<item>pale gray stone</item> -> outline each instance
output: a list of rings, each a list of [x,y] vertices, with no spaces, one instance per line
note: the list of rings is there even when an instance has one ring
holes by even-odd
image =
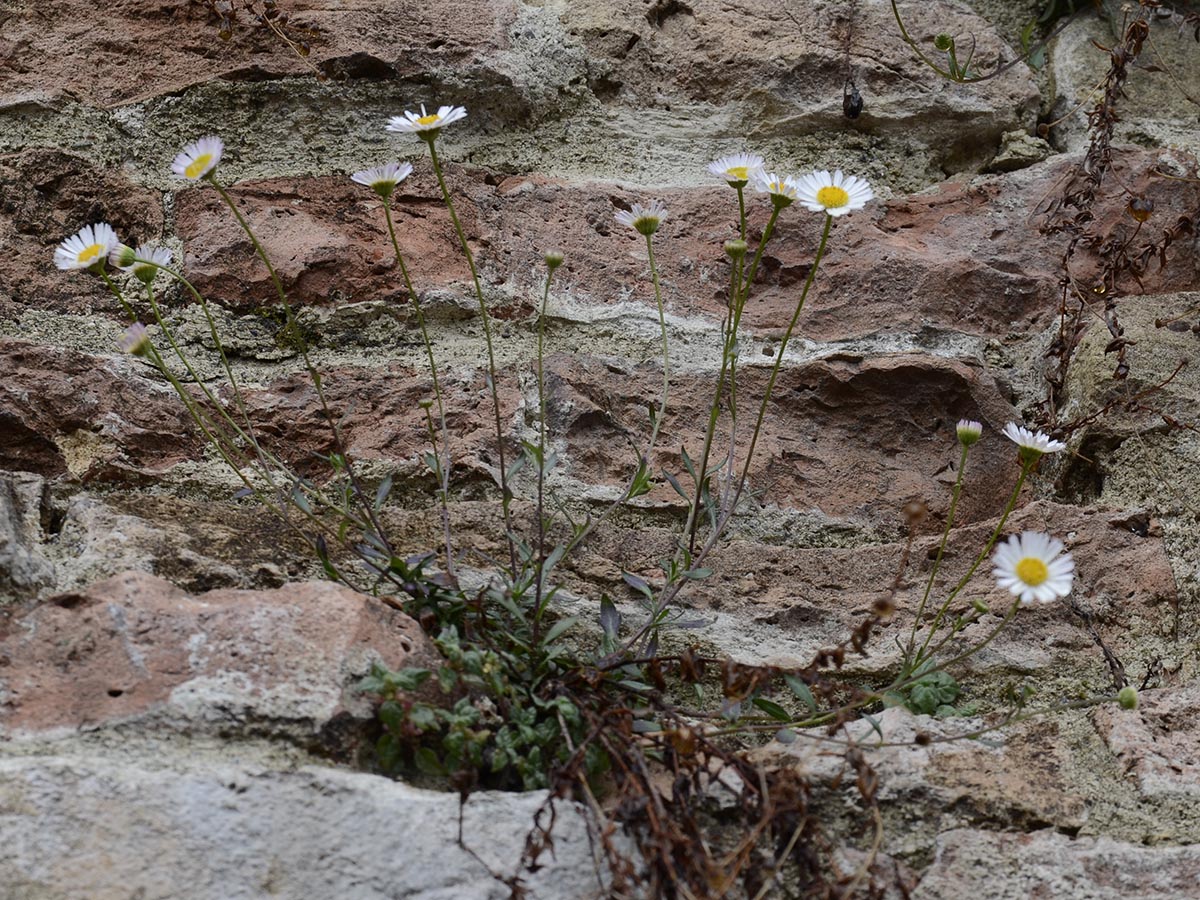
[[[309,765],[285,772],[241,762],[235,751],[222,763],[164,744],[142,747],[139,755],[82,753],[0,759],[0,900],[256,900],[260,898],[374,900],[501,900],[511,895],[505,880],[517,874],[525,840],[546,794],[473,794],[463,811],[463,847],[458,845],[459,795],[427,791],[373,775]],[[559,804],[553,849],[540,859],[545,867],[525,881],[534,898],[577,900],[605,895],[594,865],[584,817],[572,803]]]
[[[1104,838],[1072,837],[1048,829],[1027,834],[999,833],[962,829],[940,835],[936,858],[913,894],[914,900],[959,900],[970,897],[980,900],[1027,900],[1036,896],[1068,900],[1160,900],[1196,897],[1200,873],[1200,846],[1153,848]]]

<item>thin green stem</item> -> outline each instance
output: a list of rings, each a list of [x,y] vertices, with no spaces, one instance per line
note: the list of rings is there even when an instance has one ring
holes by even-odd
[[[938,665],[936,670],[941,671],[974,655],[992,642],[1013,618],[1020,607],[1019,599],[1013,603],[1001,621],[981,642]],[[943,646],[945,641],[937,646]]]
[[[826,248],[832,225],[833,217],[826,214],[824,226],[815,256],[793,314],[777,349],[776,356],[759,408],[743,468],[734,488],[733,493],[725,513],[731,516],[743,491],[775,383],[782,366],[786,350],[804,306]],[[762,251],[761,244],[744,287],[744,294],[748,294],[749,286],[753,280]],[[769,233],[764,233],[764,245]]]
[[[209,443],[237,478],[254,497],[316,551],[318,547],[317,540],[294,523],[287,513],[288,508],[298,509],[318,532],[333,533],[319,518],[288,500],[274,500],[249,478],[230,453],[234,443],[228,436],[222,433],[218,422],[205,412],[166,365],[157,349],[150,343],[148,353],[151,361],[172,387],[183,403],[186,411]],[[212,405],[238,434],[242,434],[238,425],[224,411],[223,407],[194,372],[190,372],[197,385]],[[162,317],[148,285],[148,292],[158,325],[176,353],[187,367],[187,361],[174,340],[170,329]],[[121,290],[101,267],[99,274],[132,320],[137,322],[137,316]],[[286,471],[282,463],[266,454],[259,459],[272,489],[278,497],[281,493],[266,469],[264,458]],[[358,590],[358,587],[350,576],[325,560],[330,569],[340,581]],[[325,507],[331,506],[318,494],[316,498]],[[366,527],[348,515],[351,522],[361,527]],[[172,274],[170,269],[145,261]]]
[[[745,241],[747,230],[747,220],[744,193],[745,184],[740,182],[736,189],[739,207],[739,235],[741,240]]]
[[[701,455],[695,495],[690,505],[684,533],[687,537],[688,555],[694,554],[703,489],[707,476],[709,459],[717,425],[720,417],[721,402],[736,346],[736,333],[732,327],[734,310],[739,296],[740,282],[740,264],[745,256],[740,254],[735,260],[731,260],[731,279],[728,327],[725,334],[720,371],[711,406]],[[742,189],[738,189],[739,201]]]
[[[941,564],[949,534],[952,528],[958,502],[960,497],[970,445],[962,444],[959,465],[945,526],[942,533],[938,550],[920,602],[916,611],[912,627],[905,652],[905,660],[906,664],[910,661],[920,621]]]
[[[737,366],[739,351],[737,335],[741,316],[741,308],[745,308],[743,300],[737,311],[736,319],[731,328],[730,333],[732,340],[730,347],[729,408],[732,421],[736,421],[737,413]],[[740,286],[744,273],[745,259],[743,255],[736,260],[736,276],[737,282]]]
[[[545,325],[549,294],[554,274],[554,267],[550,267],[547,274],[538,319],[536,369],[538,406],[538,452],[536,460],[538,466],[536,511],[537,523],[537,562],[535,572],[535,591],[533,643],[537,647],[543,610],[542,597],[544,571],[546,563],[546,522],[544,512],[544,490],[546,470],[547,439],[546,424],[546,405],[544,385],[544,353]]]
[[[502,513],[512,576],[516,577],[518,569],[510,509],[512,495],[508,487],[504,448],[504,437],[498,392],[494,345],[486,302],[474,258],[450,196],[436,149],[436,133],[426,133],[421,135],[429,147],[432,165],[446,206],[470,269],[480,311],[486,346],[488,362],[488,378],[492,399],[499,463],[499,477],[502,494]]]
[[[914,671],[926,657],[926,651],[938,627],[950,605],[970,580],[979,566],[989,554],[1014,507],[1034,462],[1022,462],[1021,472],[999,520],[987,542],[966,573],[951,591],[941,606],[921,647],[911,662]]]
[[[648,448],[644,461],[649,465],[649,455],[656,443],[659,431],[663,422],[668,401],[670,372],[669,343],[659,277],[653,250],[652,234],[645,235],[650,269],[655,293],[660,328],[663,362],[663,383],[658,414],[654,421]]]
[[[438,371],[425,319],[407,267],[400,249],[390,209],[390,200],[384,200],[383,207],[390,239],[423,341],[432,382],[433,393],[438,410],[439,425],[442,439],[442,448],[438,474],[440,490],[442,526],[446,555],[446,574],[453,576],[452,534],[449,510],[449,484],[451,468],[450,441]],[[431,434],[431,442],[436,456],[438,454],[436,436]]]
[[[646,235],[649,259],[659,318],[664,370],[662,393],[658,413],[655,417],[645,452],[640,455],[638,467],[622,494],[608,505],[602,514],[577,531],[565,547],[564,555],[568,555],[619,508],[630,498],[643,473],[656,446],[668,401],[670,372],[669,345],[659,278],[654,256],[651,235]]]
[[[774,203],[771,215],[766,226],[753,258],[749,272],[741,286],[732,330],[736,332],[744,306],[749,294],[750,288],[756,276],[758,268],[765,249],[771,238],[779,215],[784,207],[778,203]]]
[[[740,476],[731,486],[732,500],[727,491],[722,500],[720,517],[699,552],[692,557],[691,566],[698,567],[713,548],[731,517],[745,483],[768,403],[784,356],[784,352],[797,323],[825,250],[833,218],[827,215],[815,258],[806,280],[795,310],[781,342],[761,404],[746,461]],[[731,396],[736,390],[736,336],[741,316],[765,248],[772,236],[776,221],[784,206],[776,203],[752,262],[749,274],[741,283],[738,293],[738,301],[730,331],[734,341],[734,351],[730,368],[730,386]],[[624,646],[632,646],[653,624],[683,587],[683,581],[677,581],[665,585],[648,621]],[[735,429],[731,428],[730,443],[730,476],[732,480],[734,444],[736,437]]]
[[[363,509],[375,536],[389,555],[393,555],[393,549],[385,534],[368,498],[362,489],[354,472],[353,464],[346,451],[337,422],[329,406],[323,387],[321,375],[312,362],[308,350],[308,343],[301,332],[293,310],[279,277],[264,248],[231,196],[211,172],[204,177],[217,191],[251,242],[257,255],[267,268],[281,305],[284,309],[289,334],[296,340],[306,372],[312,382],[325,418],[330,428],[336,450],[343,462],[357,501]]]
[[[183,402],[189,415],[205,437],[243,484],[257,495],[261,494],[259,488],[251,482],[231,455],[233,441],[229,436],[221,433],[217,425],[195,402],[193,397],[166,365],[157,348],[149,344],[149,357],[156,367],[167,380]],[[170,329],[165,327],[149,284],[147,289],[153,311],[160,327],[175,352],[183,361],[191,376],[215,408],[221,409],[220,405],[191,368],[170,333]],[[137,320],[134,310],[120,289],[103,269],[99,269],[99,274],[132,320]],[[272,508],[269,502],[264,501],[268,507]]]
[[[138,258],[138,265],[151,266],[181,284],[197,302],[204,315],[224,372],[232,389],[235,403],[246,422],[249,440],[254,440],[251,426],[240,388],[234,375],[219,334],[217,326],[206,299],[185,276],[170,267],[157,264],[152,261]]]

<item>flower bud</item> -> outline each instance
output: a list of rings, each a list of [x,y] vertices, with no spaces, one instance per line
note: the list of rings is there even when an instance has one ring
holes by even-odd
[[[733,239],[724,242],[724,252],[731,258],[735,260],[744,257],[747,251],[747,245],[746,241],[739,239]]]
[[[1127,685],[1117,693],[1117,701],[1122,708],[1128,710],[1133,710],[1137,708],[1138,704],[1138,695],[1136,689],[1131,686]]]
[[[960,443],[964,446],[969,447],[980,439],[982,432],[982,426],[980,422],[971,420],[963,419],[958,422],[956,426],[957,437]]]
[[[137,356],[148,356],[151,344],[146,327],[141,322],[136,322],[125,330],[118,342],[122,352]]]
[[[136,258],[135,251],[130,247],[124,244],[119,244],[109,252],[109,262],[113,267],[124,269],[132,266]]]
[[[943,52],[949,51],[954,46],[954,40],[948,33],[939,33],[934,39],[934,45],[937,50]]]
[[[545,263],[550,270],[553,271],[563,264],[564,258],[563,253],[558,250],[553,250],[545,253],[544,258]]]

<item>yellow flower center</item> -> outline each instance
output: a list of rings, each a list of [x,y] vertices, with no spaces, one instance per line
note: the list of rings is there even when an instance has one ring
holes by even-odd
[[[78,257],[78,261],[82,263],[90,262],[96,259],[104,250],[104,245],[100,244],[93,244],[79,253]]]
[[[416,121],[419,125],[426,126],[436,123],[439,119],[438,114],[430,114],[418,118]]]
[[[192,179],[199,177],[208,166],[212,159],[212,153],[206,153],[199,156],[185,168],[185,176]]]
[[[748,181],[748,167],[744,166],[736,166],[727,169],[726,173],[730,180],[741,181]]]
[[[1032,586],[1037,586],[1044,582],[1049,576],[1049,571],[1047,566],[1042,560],[1035,557],[1027,557],[1020,560],[1015,567],[1017,576],[1026,584]]]
[[[849,195],[844,189],[834,186],[827,186],[819,189],[816,196],[818,202],[827,209],[834,208],[838,208],[847,205],[849,201]]]

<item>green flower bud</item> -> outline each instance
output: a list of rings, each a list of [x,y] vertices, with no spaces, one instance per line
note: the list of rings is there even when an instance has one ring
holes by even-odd
[[[564,258],[563,253],[558,250],[553,250],[545,253],[544,258],[545,263],[550,270],[553,271],[563,264]]]
[[[1138,695],[1136,689],[1131,686],[1127,685],[1118,692],[1117,701],[1122,708],[1128,710],[1133,710],[1137,708],[1138,704]]]
[[[747,251],[747,242],[740,239],[733,239],[724,242],[724,250],[727,255],[733,259],[738,259],[744,257]]]
[[[109,253],[109,262],[115,267],[124,269],[133,265],[136,258],[136,254],[133,248],[123,244],[119,244]]]
[[[942,52],[949,51],[954,45],[954,40],[948,33],[939,33],[934,39],[934,45],[936,49]]]

